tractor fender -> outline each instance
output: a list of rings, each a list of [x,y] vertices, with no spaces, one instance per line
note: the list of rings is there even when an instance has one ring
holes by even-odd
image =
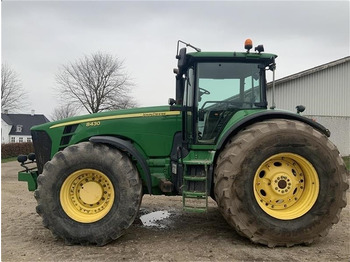
[[[269,111],[261,111],[257,113],[248,116],[240,120],[229,128],[225,134],[219,138],[217,145],[216,150],[220,150],[223,146],[229,137],[236,134],[241,130],[246,127],[252,124],[266,120],[273,119],[283,119],[296,120],[307,124],[324,134],[328,137],[330,137],[330,131],[322,125],[316,122],[311,119],[304,117],[294,113],[282,111],[273,111],[267,110]]]
[[[140,166],[145,174],[147,188],[150,195],[152,186],[151,181],[151,177],[150,170],[145,158],[141,155],[139,151],[135,148],[131,142],[123,139],[111,136],[94,136],[89,139],[90,142],[97,143],[101,143],[110,145],[118,149],[127,153],[137,160],[137,162]]]

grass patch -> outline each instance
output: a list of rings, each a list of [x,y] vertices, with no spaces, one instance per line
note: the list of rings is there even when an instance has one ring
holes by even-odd
[[[343,157],[343,159],[345,163],[346,167],[348,170],[349,172],[350,170],[350,156],[346,156],[348,157]]]
[[[1,163],[5,163],[13,161],[17,161],[17,157],[13,157],[9,158],[1,159]]]

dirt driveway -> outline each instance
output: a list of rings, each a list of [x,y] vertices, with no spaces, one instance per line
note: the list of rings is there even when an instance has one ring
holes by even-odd
[[[32,192],[28,192],[26,183],[17,181],[17,172],[20,168],[16,162],[1,164],[1,261],[121,261],[125,260],[140,261],[284,261],[288,262],[299,261],[350,261],[350,211],[349,204],[342,212],[340,222],[332,228],[328,236],[310,246],[297,246],[290,248],[269,248],[259,245],[254,245],[231,229],[220,215],[215,203],[211,201],[208,215],[182,213],[181,197],[144,196],[140,214],[154,213],[167,218],[156,222],[154,226],[145,226],[144,223],[153,219],[137,219],[124,236],[113,242],[103,247],[87,246],[66,246],[62,240],[55,239],[47,229],[42,226],[41,218],[35,211],[36,202]],[[350,196],[348,192],[348,203],[350,203]]]

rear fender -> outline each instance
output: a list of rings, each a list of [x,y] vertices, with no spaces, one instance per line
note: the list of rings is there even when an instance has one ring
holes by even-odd
[[[233,125],[228,129],[226,133],[221,136],[217,144],[216,151],[220,150],[229,138],[230,137],[236,134],[241,130],[246,127],[257,122],[260,122],[271,119],[286,119],[299,121],[307,124],[311,126],[328,137],[330,136],[330,131],[320,124],[308,118],[301,116],[297,114],[288,112],[280,111],[269,110],[267,111],[261,111],[257,113],[248,116],[242,119]]]

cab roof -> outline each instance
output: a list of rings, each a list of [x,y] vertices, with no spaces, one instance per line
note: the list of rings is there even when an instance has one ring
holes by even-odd
[[[187,57],[191,60],[202,61],[207,60],[205,61],[216,60],[240,60],[247,61],[251,60],[251,62],[258,60],[261,60],[263,63],[268,64],[272,62],[277,56],[276,54],[266,53],[260,53],[254,52],[250,53],[244,52],[190,52],[192,53],[187,53]]]

